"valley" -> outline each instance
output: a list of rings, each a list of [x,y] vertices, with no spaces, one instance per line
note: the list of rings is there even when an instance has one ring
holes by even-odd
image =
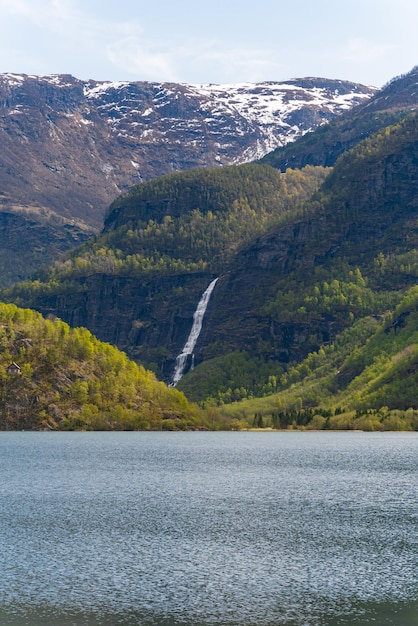
[[[175,379],[176,393],[184,392],[196,411],[208,411],[217,424],[236,428],[261,427],[384,430],[418,429],[418,406],[415,391],[418,382],[417,259],[418,135],[416,93],[418,71],[415,67],[409,75],[396,79],[378,93],[324,125],[254,163],[194,168],[159,176],[129,188],[111,203],[105,214],[103,230],[32,277],[2,290],[1,299],[19,306],[32,308],[53,320],[62,319],[72,327],[86,327],[100,340],[114,345],[168,384]],[[181,354],[189,336],[198,302],[211,283],[213,287],[195,345],[185,362],[181,378],[176,376],[176,358]],[[289,153],[306,156],[284,168]],[[87,381],[87,397],[94,392]]]

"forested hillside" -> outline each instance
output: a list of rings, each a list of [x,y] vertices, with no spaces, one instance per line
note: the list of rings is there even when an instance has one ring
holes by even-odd
[[[296,210],[319,186],[326,176],[326,169],[309,167],[302,171],[288,171],[284,176],[268,166],[244,165],[220,170],[204,169],[166,176],[133,188],[128,194],[120,197],[111,205],[102,235],[84,247],[80,248],[63,263],[56,263],[51,274],[52,278],[77,276],[77,265],[82,267],[84,275],[102,270],[117,275],[141,276],[145,274],[193,273],[197,271],[222,272],[238,250],[279,222],[287,212]]]
[[[115,347],[99,342],[88,330],[80,328],[72,329],[61,320],[46,320],[38,313],[11,305],[0,304],[0,430],[35,429],[68,430],[79,429],[124,430],[145,429],[168,430],[206,427],[207,423],[204,415],[197,407],[189,404],[183,394],[157,381],[154,375],[131,361]],[[215,425],[212,416],[210,424]]]
[[[201,400],[199,376],[207,395],[234,400],[260,392],[260,383],[264,393],[269,393],[277,382],[278,371],[272,371],[275,378],[254,379],[244,391],[239,381],[247,379],[245,367],[251,369],[255,355],[282,366],[285,371],[291,366],[304,360],[309,353],[329,344],[346,328],[367,315],[381,316],[395,307],[407,289],[416,284],[418,275],[417,255],[418,235],[416,226],[418,182],[418,137],[417,114],[413,114],[396,125],[388,128],[363,142],[342,157],[312,200],[304,205],[305,213],[294,218],[290,214],[286,223],[238,253],[227,275],[220,278],[215,297],[216,302],[208,313],[200,345],[203,362],[181,382],[180,387]],[[241,368],[231,367],[231,355],[239,353]],[[223,385],[219,386],[219,371],[227,371]]]
[[[276,388],[276,393],[223,405],[222,412],[244,426],[284,428],[388,430],[418,430],[418,288],[414,287],[408,290],[398,306],[380,316],[373,315],[363,317],[338,335],[334,341],[313,352],[305,360],[276,377],[270,377]],[[193,381],[194,371],[185,379],[184,390],[196,390],[205,378],[205,371],[195,372],[201,379]],[[208,401],[219,404],[220,398]]]
[[[198,300],[214,276],[219,277],[205,315],[204,324],[194,354],[195,367],[177,385],[192,401],[224,407],[225,414],[249,425],[256,415],[258,425],[317,427],[417,428],[416,370],[418,247],[418,113],[411,113],[395,124],[383,128],[343,154],[332,169],[311,167],[283,172],[258,164],[175,174],[142,184],[116,200],[109,209],[103,233],[39,275],[37,279],[3,292],[3,298],[61,317],[73,326],[86,325],[101,338],[122,347],[130,356],[152,368],[167,382],[171,379],[175,359],[187,339]]]
[[[307,168],[303,171],[290,171],[283,175],[269,166],[244,165],[214,170],[199,170],[171,175],[140,185],[112,204],[103,233],[41,274],[37,280],[19,284],[3,294],[4,298],[60,317],[73,326],[86,326],[101,339],[116,344],[131,356],[153,368],[166,380],[170,381],[175,358],[186,341],[197,300],[213,276],[227,271],[238,250],[248,245],[256,236],[269,230],[282,221],[289,212],[296,214],[325,178],[325,168]]]

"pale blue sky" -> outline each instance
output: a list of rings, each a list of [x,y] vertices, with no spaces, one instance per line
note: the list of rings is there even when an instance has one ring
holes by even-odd
[[[405,73],[418,64],[418,0],[315,0],[211,0],[202,2],[189,0],[0,0],[0,71],[33,74],[69,73],[81,79],[170,81],[192,83],[229,83],[284,80],[288,78],[309,76],[344,79],[380,87],[394,76]]]

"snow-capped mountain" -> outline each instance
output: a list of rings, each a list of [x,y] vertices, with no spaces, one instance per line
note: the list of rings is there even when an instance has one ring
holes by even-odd
[[[100,226],[106,206],[122,191],[139,182],[170,172],[192,168],[228,165],[255,160],[371,97],[377,89],[343,81],[312,78],[254,84],[224,85],[194,85],[167,83],[81,81],[69,75],[37,76],[2,74],[0,78],[0,182],[2,211],[30,213],[48,221],[57,219],[93,228]]]

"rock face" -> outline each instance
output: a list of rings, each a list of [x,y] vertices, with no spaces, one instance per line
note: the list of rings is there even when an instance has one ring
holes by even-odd
[[[52,223],[23,213],[0,212],[0,284],[5,285],[24,279],[37,268],[51,263],[64,252],[84,243],[90,236],[89,232],[63,220],[56,220]]]
[[[3,73],[0,77],[0,211],[28,212],[36,219],[64,218],[68,224],[93,231],[101,226],[105,209],[116,196],[139,182],[174,171],[251,161],[332,119],[353,106],[370,98],[377,90],[350,82],[311,78],[291,80],[285,82],[218,86],[138,82],[110,83],[78,80],[68,75],[38,77]]]
[[[203,293],[212,277],[206,274],[183,275],[160,277],[143,283],[134,278],[109,276],[103,273],[81,278],[77,291],[69,294],[56,294],[42,298],[39,307],[44,315],[57,315],[74,327],[83,326],[88,327],[96,336],[109,343],[122,346],[129,357],[157,366],[160,374],[168,383],[171,379],[176,357],[185,343],[190,332],[190,325],[197,303],[196,299]]]

